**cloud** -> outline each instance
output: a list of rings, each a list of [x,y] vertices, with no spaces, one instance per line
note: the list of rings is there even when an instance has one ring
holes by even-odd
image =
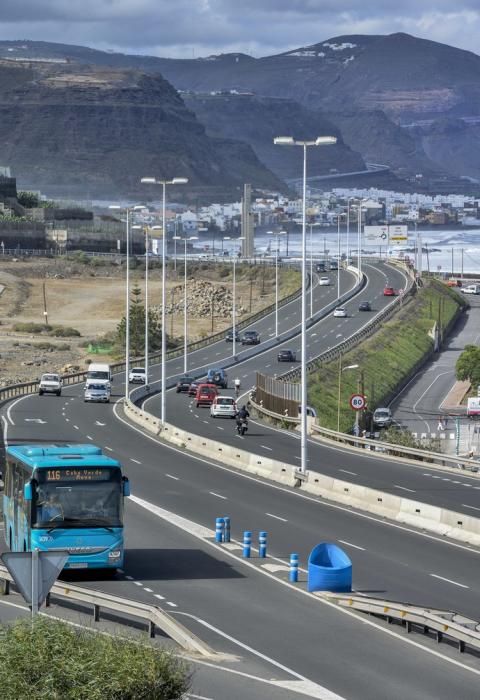
[[[98,49],[174,57],[206,56],[213,53],[242,52],[257,56],[269,55],[320,42],[336,36],[351,34],[388,34],[400,31],[473,51],[477,50],[480,19],[478,0],[459,0],[454,4],[449,0],[404,0],[400,3],[386,0],[342,0],[340,11],[338,0],[203,0],[85,0],[78,2],[62,0],[2,0],[0,19],[0,39],[30,39],[83,45]]]

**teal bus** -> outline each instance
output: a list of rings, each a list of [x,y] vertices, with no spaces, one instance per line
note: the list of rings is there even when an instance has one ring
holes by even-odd
[[[123,566],[124,554],[123,520],[124,498],[130,494],[129,479],[124,476],[119,462],[103,454],[101,448],[91,445],[76,444],[58,445],[32,445],[8,445],[6,452],[3,505],[4,533],[7,544],[12,551],[51,550],[67,550],[69,554],[65,569],[103,569],[114,570]]]

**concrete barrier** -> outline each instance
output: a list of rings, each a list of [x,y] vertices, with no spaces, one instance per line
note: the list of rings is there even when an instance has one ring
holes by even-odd
[[[452,511],[323,475],[314,471],[308,471],[306,479],[301,481],[300,487],[302,491],[397,522],[480,547],[480,519]],[[296,466],[254,454],[220,442],[189,433],[170,424],[163,426],[158,418],[142,410],[128,400],[124,406],[127,417],[147,431],[196,456],[201,456],[258,476],[292,487],[298,485],[296,477]]]

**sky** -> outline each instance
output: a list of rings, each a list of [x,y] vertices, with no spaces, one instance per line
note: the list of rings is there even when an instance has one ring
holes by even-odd
[[[321,42],[328,39],[349,34],[387,34],[403,32],[480,54],[480,0],[332,0],[80,0],[0,0],[0,40],[33,40],[82,45],[97,49],[175,58],[196,58],[220,53],[241,52],[257,57],[270,55]]]

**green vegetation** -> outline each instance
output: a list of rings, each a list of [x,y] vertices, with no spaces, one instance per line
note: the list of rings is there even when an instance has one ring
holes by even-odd
[[[17,200],[20,204],[26,208],[36,208],[40,207],[45,208],[54,208],[56,205],[54,201],[40,200],[37,194],[33,192],[25,191],[20,191],[17,195]]]
[[[187,666],[170,653],[156,649],[152,646],[72,628],[66,624],[54,620],[37,617],[33,625],[29,619],[0,627],[0,694],[2,698],[21,700],[161,700],[175,700],[181,698],[190,685]]]
[[[131,291],[131,300],[129,314],[130,346],[130,350],[133,357],[142,355],[145,350],[145,308],[141,298],[142,290],[136,285]],[[150,307],[148,311],[149,329],[148,343],[150,352],[154,352],[161,348],[161,325],[158,313]],[[125,345],[126,323],[126,319],[124,316],[117,327],[116,339],[116,346],[120,355],[124,350]]]
[[[34,334],[43,334],[55,337],[80,337],[81,335],[79,331],[75,328],[58,325],[53,325],[55,326],[45,324],[30,322],[21,322],[14,324],[13,331]]]
[[[413,375],[433,350],[433,339],[429,334],[436,322],[442,333],[464,302],[460,295],[433,279],[425,287],[418,289],[416,296],[375,334],[355,348],[343,355],[341,361],[340,431],[351,431],[354,421],[354,413],[349,406],[349,397],[363,387],[369,409],[373,411],[377,406],[385,405],[405,379]],[[325,364],[309,377],[309,403],[316,408],[320,425],[337,430],[337,410],[340,361],[335,360]],[[357,369],[343,369],[351,365],[358,365]]]
[[[473,345],[466,345],[456,364],[456,379],[462,381],[469,381],[471,385],[475,387],[480,385],[480,347]]]
[[[431,438],[424,440],[414,438],[410,431],[392,426],[383,432],[381,439],[388,443],[405,447],[430,451],[437,452],[441,451],[440,439],[436,438]]]

